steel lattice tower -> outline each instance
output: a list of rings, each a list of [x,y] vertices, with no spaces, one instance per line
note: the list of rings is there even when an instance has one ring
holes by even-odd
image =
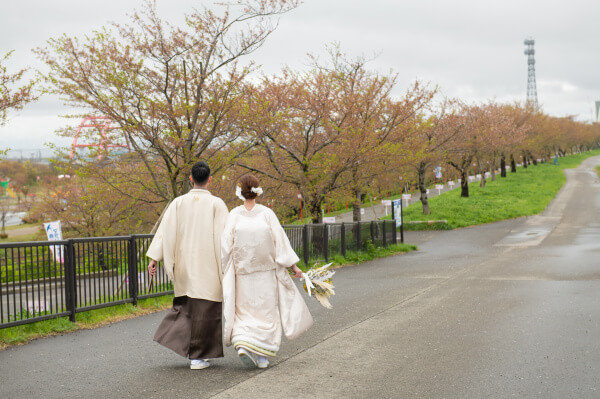
[[[538,103],[536,83],[535,70],[535,60],[534,56],[535,52],[534,47],[535,42],[532,38],[524,40],[524,43],[526,47],[524,54],[528,56],[528,71],[527,94],[527,104],[532,106],[537,109],[538,107]]]

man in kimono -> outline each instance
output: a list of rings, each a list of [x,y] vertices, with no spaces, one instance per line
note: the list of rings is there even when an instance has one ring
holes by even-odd
[[[221,238],[228,213],[227,207],[223,201],[209,192],[208,187],[212,180],[209,166],[204,162],[198,162],[192,168],[190,179],[194,186],[188,193],[174,199],[169,205],[147,252],[147,256],[152,259],[148,267],[151,276],[156,273],[157,262],[162,261],[166,272],[174,287],[174,295],[173,306],[158,328],[154,337],[155,341],[184,357],[191,359],[191,369],[203,369],[210,365],[207,359],[223,357],[222,332],[222,291],[221,258]]]

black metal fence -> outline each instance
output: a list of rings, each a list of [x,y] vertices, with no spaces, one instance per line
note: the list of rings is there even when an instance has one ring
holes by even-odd
[[[14,326],[59,317],[68,316],[71,321],[75,320],[75,313],[125,303],[137,304],[138,299],[146,298],[173,293],[173,287],[163,268],[159,268],[151,287],[145,254],[153,235],[133,235],[116,237],[88,238],[52,241],[0,244],[0,328]],[[345,256],[348,251],[361,251],[372,245],[378,247],[396,243],[395,221],[379,221],[342,224],[315,224],[284,227],[292,246],[304,263],[328,261],[338,255]]]

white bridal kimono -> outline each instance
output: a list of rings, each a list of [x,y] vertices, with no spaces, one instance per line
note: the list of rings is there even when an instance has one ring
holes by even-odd
[[[288,339],[295,339],[312,326],[313,320],[303,299],[286,268],[293,266],[300,260],[293,250],[285,233],[273,211],[265,206],[257,204],[250,212],[242,205],[232,210],[229,215],[222,239],[223,293],[224,340],[227,347],[233,344],[236,349],[243,347],[256,353],[268,356],[275,356],[280,346],[282,329]]]

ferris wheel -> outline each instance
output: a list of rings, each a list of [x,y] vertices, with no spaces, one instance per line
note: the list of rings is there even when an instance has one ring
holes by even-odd
[[[117,127],[111,125],[112,121],[109,117],[101,116],[87,116],[82,119],[76,131],[71,149],[69,158],[73,160],[76,148],[90,148],[97,147],[101,150],[97,159],[101,160],[105,152],[110,148],[125,148],[129,151],[131,151],[129,141],[125,135],[125,144],[121,144],[111,143],[108,138],[108,132],[113,129],[117,129]],[[91,143],[80,143],[78,142],[80,134],[84,128],[95,128],[99,133],[99,142]]]

